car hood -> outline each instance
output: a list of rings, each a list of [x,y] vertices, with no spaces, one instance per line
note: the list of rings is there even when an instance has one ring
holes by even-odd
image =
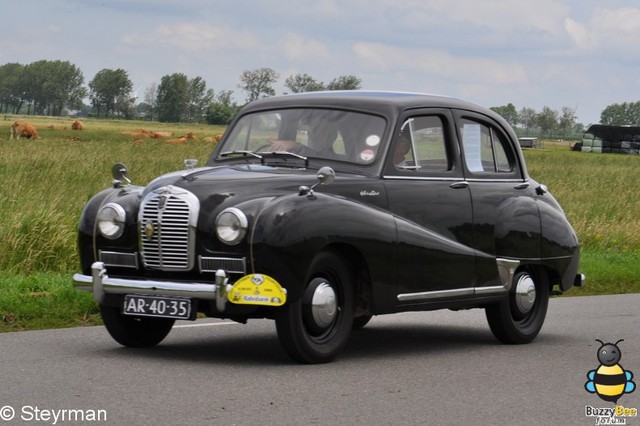
[[[311,186],[317,182],[317,170],[282,168],[250,164],[248,165],[240,165],[209,167],[174,172],[161,176],[154,180],[145,188],[143,196],[162,187],[170,185],[186,189],[194,194],[202,201],[217,194],[223,194],[227,197],[246,195],[254,198],[260,196],[275,196],[287,193],[296,193],[301,185]]]

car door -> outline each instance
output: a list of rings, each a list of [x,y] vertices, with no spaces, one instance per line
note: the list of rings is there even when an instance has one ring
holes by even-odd
[[[470,190],[474,219],[473,233],[474,237],[473,247],[477,249],[478,255],[476,263],[477,289],[502,285],[498,278],[496,259],[507,259],[523,261],[540,258],[540,222],[537,201],[536,187],[526,178],[523,163],[515,148],[515,142],[498,122],[487,116],[467,111],[456,111],[455,113],[464,166],[464,174]]]
[[[399,120],[385,164],[383,179],[388,199],[389,210],[396,215],[398,240],[396,250],[396,281],[399,303],[418,303],[473,294],[474,272],[473,228],[470,191],[464,179],[459,150],[456,141],[454,121],[450,109],[424,109],[406,114]]]

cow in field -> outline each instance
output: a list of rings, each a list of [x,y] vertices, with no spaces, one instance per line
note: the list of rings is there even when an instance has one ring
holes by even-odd
[[[10,139],[18,139],[24,137],[31,139],[37,139],[38,137],[37,131],[35,127],[31,124],[27,122],[16,121],[11,127],[11,134]]]

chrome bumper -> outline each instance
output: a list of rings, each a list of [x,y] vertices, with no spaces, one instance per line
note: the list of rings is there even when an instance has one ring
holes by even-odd
[[[216,300],[217,308],[222,311],[226,305],[228,292],[231,287],[224,271],[219,269],[216,273],[216,283],[191,283],[180,282],[110,278],[103,262],[94,262],[91,267],[93,275],[73,274],[73,285],[76,290],[93,292],[94,299],[99,303],[103,302],[105,294],[128,294],[151,295],[174,297],[181,297],[210,300]]]

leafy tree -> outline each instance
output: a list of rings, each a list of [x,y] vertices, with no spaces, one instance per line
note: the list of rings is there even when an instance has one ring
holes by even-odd
[[[537,123],[543,134],[545,134],[549,137],[551,137],[554,130],[556,130],[558,126],[558,112],[554,110],[547,106],[544,106],[542,110],[537,117]]]
[[[27,114],[35,114],[60,116],[64,108],[69,106],[77,108],[81,105],[81,101],[86,95],[86,90],[82,86],[84,79],[82,72],[74,65],[67,61],[54,61],[40,60],[25,66],[18,80],[17,87],[18,93],[13,94],[19,96],[19,108],[24,101],[28,104]]]
[[[353,75],[347,75],[334,78],[331,82],[326,85],[326,90],[357,90],[361,88],[361,79]]]
[[[518,114],[519,118],[519,122],[524,125],[526,131],[528,132],[537,126],[537,112],[532,108],[523,107]]]
[[[501,116],[512,126],[516,126],[519,122],[519,118],[518,113],[515,106],[511,103],[502,106],[494,107],[489,108]]]
[[[276,82],[280,75],[274,70],[270,68],[260,68],[253,70],[245,70],[240,77],[241,84],[237,86],[247,93],[247,102],[251,102],[263,97],[271,96],[275,95],[275,91],[271,85]]]
[[[201,122],[207,107],[213,100],[214,94],[212,89],[207,90],[206,83],[202,77],[196,77],[188,81],[188,88],[187,99],[188,99],[186,115],[186,120],[190,122],[194,121]]]
[[[317,82],[314,78],[307,74],[296,74],[288,77],[285,82],[285,87],[289,88],[292,93],[311,92],[324,90],[326,88],[322,82]]]
[[[24,71],[24,65],[17,63],[8,63],[0,66],[0,111],[6,112],[18,113],[24,101],[23,96],[22,98],[21,78],[20,78]]]
[[[562,138],[564,139],[567,135],[567,131],[574,128],[576,124],[577,118],[575,114],[575,109],[568,107],[563,107],[560,114],[558,125],[562,132]]]
[[[90,92],[89,96],[98,116],[112,116],[116,114],[120,114],[125,116],[129,116],[132,99],[130,95],[132,91],[133,87],[132,83],[126,71],[122,69],[103,69],[97,73],[89,83]]]
[[[175,73],[170,75],[166,75],[162,77],[158,90],[157,99],[157,110],[159,122],[182,122],[186,111],[188,111],[189,93],[189,81],[186,75],[182,73]]]
[[[155,119],[154,118],[157,106],[157,97],[158,87],[157,83],[153,82],[145,91],[144,101],[143,103],[145,106],[137,111],[147,116],[151,120]]]
[[[229,124],[234,117],[238,112],[240,110],[241,106],[233,102],[231,97],[232,95],[232,91],[221,91],[216,97],[214,101],[209,106],[206,113],[206,119],[208,124],[212,124],[225,125]]]
[[[613,104],[608,106],[601,112],[600,121],[601,124],[610,125],[640,125],[640,102],[625,103],[620,104]]]

